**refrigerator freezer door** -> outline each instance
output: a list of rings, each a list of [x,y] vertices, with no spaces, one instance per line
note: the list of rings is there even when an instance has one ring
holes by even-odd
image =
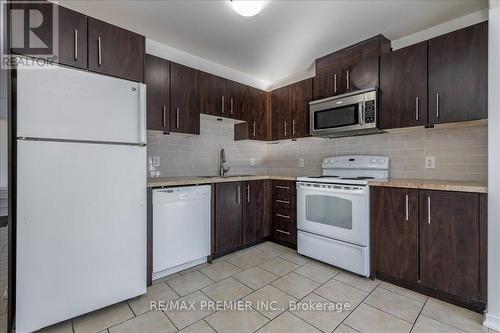
[[[144,293],[146,289],[146,148],[137,146],[30,141],[18,140],[17,217],[16,332],[30,332],[41,328]]]
[[[111,77],[54,65],[49,68],[40,69],[19,65],[16,72],[17,116],[17,137],[111,142],[132,143],[145,143],[145,86],[141,84]]]

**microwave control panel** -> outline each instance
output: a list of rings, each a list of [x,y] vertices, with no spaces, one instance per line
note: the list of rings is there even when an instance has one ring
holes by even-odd
[[[375,121],[375,100],[370,100],[363,102],[365,103],[364,108],[364,122],[367,123],[374,123]]]

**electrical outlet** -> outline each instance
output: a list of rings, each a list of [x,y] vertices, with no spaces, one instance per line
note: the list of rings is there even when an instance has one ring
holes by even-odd
[[[250,161],[250,166],[255,166],[256,162],[255,158],[251,158]]]
[[[160,157],[158,156],[153,156],[152,160],[152,164],[155,168],[156,167],[160,166]]]
[[[425,168],[428,169],[435,169],[435,156],[426,156],[425,159]]]
[[[303,158],[299,158],[298,161],[298,166],[299,168],[303,168],[304,166],[304,160]]]

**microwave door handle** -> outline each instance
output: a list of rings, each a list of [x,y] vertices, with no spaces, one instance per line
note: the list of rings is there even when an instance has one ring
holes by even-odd
[[[364,102],[362,101],[360,102],[359,103],[359,124],[364,125],[365,121],[365,116],[364,118],[365,113],[364,106]]]

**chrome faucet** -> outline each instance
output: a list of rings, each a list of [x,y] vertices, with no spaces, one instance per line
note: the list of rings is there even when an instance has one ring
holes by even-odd
[[[223,176],[222,177],[229,171],[230,167],[224,168],[224,164],[226,161],[226,157],[224,148],[222,148],[220,152],[219,165],[219,176]]]

